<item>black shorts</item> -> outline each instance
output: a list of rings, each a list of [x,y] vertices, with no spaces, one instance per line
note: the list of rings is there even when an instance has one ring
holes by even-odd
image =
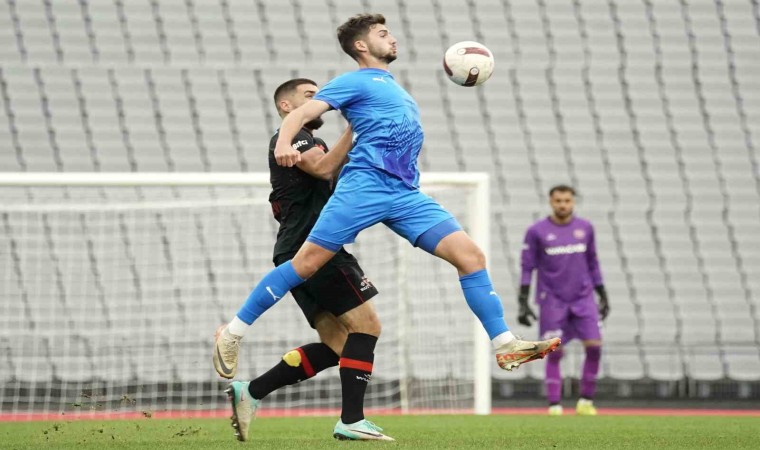
[[[379,293],[374,285],[368,280],[355,257],[342,249],[323,267],[314,275],[305,282],[290,291],[303,313],[312,328],[315,328],[315,319],[318,314],[325,311],[331,313],[337,317],[359,306]],[[295,255],[291,253],[276,256],[274,260],[275,265],[279,265],[291,259]]]

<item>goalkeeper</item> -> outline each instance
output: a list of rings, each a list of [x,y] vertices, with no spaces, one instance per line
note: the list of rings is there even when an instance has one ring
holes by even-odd
[[[280,362],[267,372],[250,382],[233,381],[227,390],[233,406],[233,424],[237,429],[238,440],[244,441],[248,439],[249,426],[262,399],[274,390],[311,378],[324,369],[338,365],[340,356],[340,373],[343,405],[341,418],[335,428],[334,436],[339,439],[374,440],[394,440],[381,433],[381,429],[365,419],[363,413],[364,396],[370,377],[374,348],[382,328],[371,300],[378,292],[365,276],[356,259],[341,247],[330,261],[306,282],[290,291],[311,326],[317,330],[321,342],[304,345],[285,354]],[[279,265],[291,259],[305,240],[331,194],[332,184],[351,146],[351,131],[350,126],[329,153],[325,142],[311,133],[321,127],[323,120],[318,118],[305,124],[292,140],[292,148],[301,152],[301,161],[294,167],[283,167],[276,164],[273,153],[280,131],[271,138],[269,150],[270,181],[273,188],[269,198],[274,216],[280,225],[274,249],[273,263]],[[279,114],[283,118],[317,93],[316,83],[307,79],[300,78],[287,81],[276,89],[274,99]],[[235,370],[222,365],[220,375],[232,378]]]
[[[565,343],[577,337],[581,339],[586,352],[581,383],[581,396],[576,407],[577,415],[597,415],[593,402],[601,355],[601,332],[600,321],[606,318],[610,310],[609,301],[605,290],[597,256],[594,228],[590,222],[574,215],[575,191],[571,186],[559,185],[550,189],[549,198],[553,214],[533,224],[526,232],[521,258],[522,269],[518,319],[519,323],[529,326],[536,317],[528,302],[532,273],[537,270],[536,299],[540,306],[539,323],[539,335],[543,338],[560,337]],[[560,361],[564,353],[560,350],[549,355],[545,369],[546,373],[545,382],[550,415],[562,415]],[[599,295],[599,305],[594,301],[593,290]]]

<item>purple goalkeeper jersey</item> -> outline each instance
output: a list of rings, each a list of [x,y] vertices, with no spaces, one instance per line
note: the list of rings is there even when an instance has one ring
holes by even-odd
[[[522,274],[521,285],[530,285],[533,269],[538,271],[536,298],[540,302],[549,296],[569,302],[589,297],[595,287],[603,284],[602,278],[597,258],[593,226],[590,222],[580,218],[574,217],[568,224],[561,225],[554,223],[549,217],[539,221],[527,229],[521,257]]]

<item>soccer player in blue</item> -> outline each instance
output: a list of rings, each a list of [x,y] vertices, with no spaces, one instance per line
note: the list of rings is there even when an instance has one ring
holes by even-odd
[[[526,362],[542,358],[560,345],[559,337],[533,343],[519,340],[509,330],[504,320],[502,303],[491,283],[483,253],[447,210],[419,190],[417,159],[424,139],[416,102],[395,80],[387,66],[397,58],[397,42],[385,25],[385,18],[379,14],[361,14],[351,18],[337,29],[338,39],[344,51],[358,63],[359,70],[340,75],[326,84],[313,99],[290,113],[282,122],[274,153],[278,165],[291,167],[299,162],[302,154],[291,146],[292,139],[305,124],[330,110],[340,110],[354,131],[354,144],[348,162],[342,169],[337,186],[304,244],[292,259],[278,266],[259,282],[235,317],[216,339],[213,361],[220,375],[228,377],[236,369],[240,340],[250,325],[289,291],[302,283],[328,262],[343,245],[353,242],[360,231],[381,222],[414,245],[451,263],[457,270],[465,299],[489,335],[500,367],[509,371]],[[344,354],[367,355],[366,360],[340,357],[339,365],[365,370],[368,380],[372,369],[372,355],[360,348],[362,342],[354,342],[350,333],[344,347]]]

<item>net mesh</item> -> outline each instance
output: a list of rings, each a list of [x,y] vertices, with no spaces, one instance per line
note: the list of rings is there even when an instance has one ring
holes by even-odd
[[[213,334],[219,324],[228,322],[256,283],[270,269],[276,226],[267,203],[268,185],[239,188],[3,188],[4,203],[0,208],[0,333],[0,404],[4,413],[39,412],[205,410],[224,409],[223,383],[210,363]],[[361,233],[351,250],[380,292],[375,302],[383,327],[365,404],[367,408],[459,409],[473,407],[473,318],[462,297],[455,272],[448,265],[418,250],[380,224]],[[286,351],[318,339],[289,295],[257,321],[244,340],[237,379],[252,379],[277,363]],[[266,399],[264,406],[294,414],[341,406],[340,381],[335,367],[306,382],[276,391]],[[435,185],[425,189],[467,226],[470,191],[460,186]]]

